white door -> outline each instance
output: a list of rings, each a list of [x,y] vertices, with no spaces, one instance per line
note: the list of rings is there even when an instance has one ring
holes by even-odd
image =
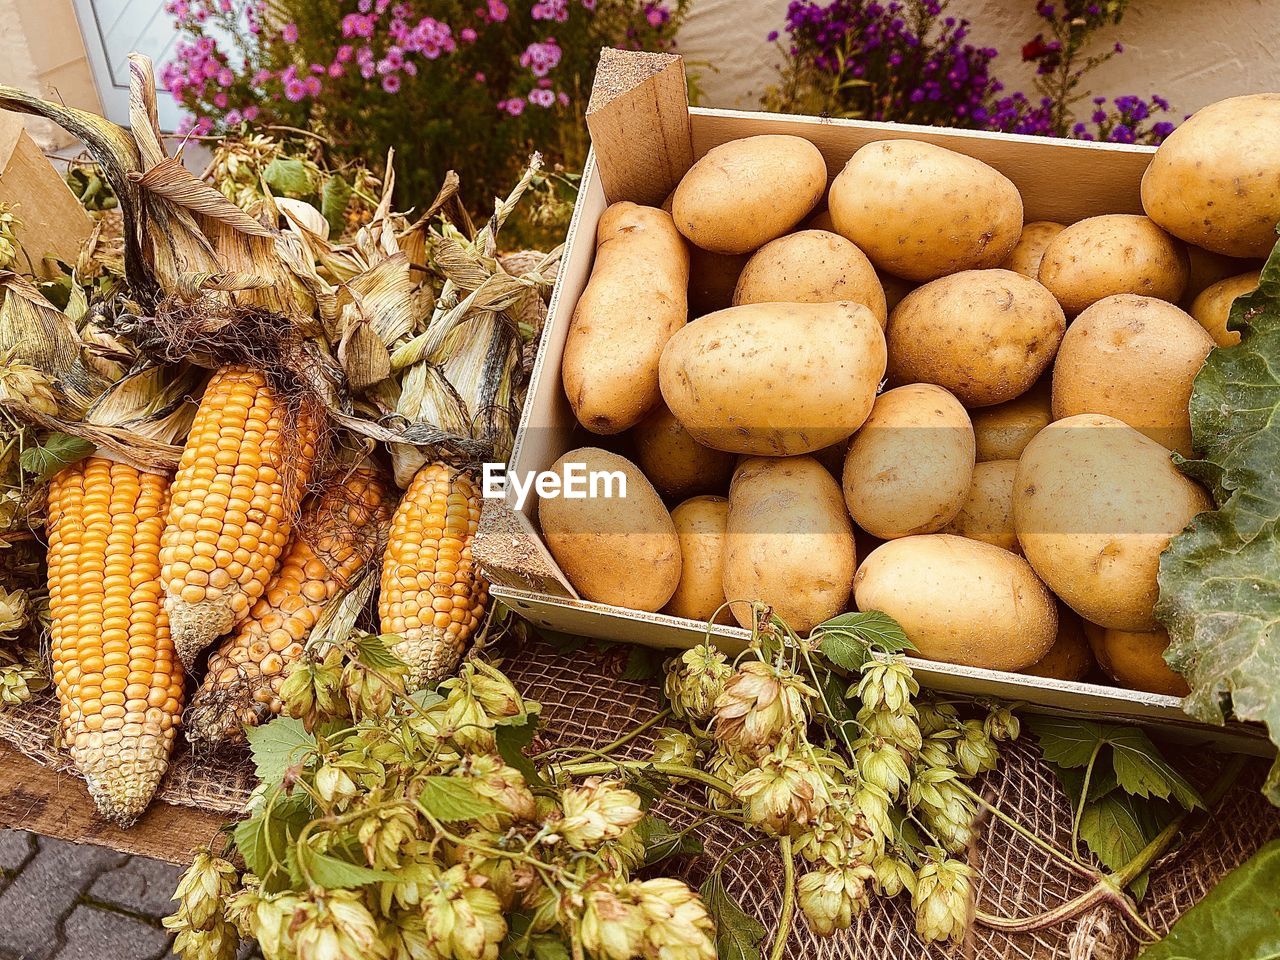
[[[170,58],[177,36],[173,20],[164,9],[164,0],[73,0],[94,78],[106,117],[124,126],[128,124],[129,75],[127,57],[132,52],[144,53],[155,61],[157,76],[162,65]],[[158,111],[161,128],[174,131],[184,114],[168,92],[159,91]]]

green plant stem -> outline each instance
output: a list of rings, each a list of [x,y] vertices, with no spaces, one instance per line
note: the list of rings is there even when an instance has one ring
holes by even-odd
[[[780,839],[779,850],[783,864],[784,878],[783,897],[776,934],[770,951],[769,960],[781,960],[785,951],[795,907],[796,882],[791,838],[785,836]]]
[[[1079,832],[1086,803],[1088,799],[1092,777],[1100,751],[1106,741],[1100,739],[1095,745],[1086,766],[1081,793],[1072,821],[1071,842],[1071,852],[1074,858],[1079,858]]]
[[[609,760],[605,761],[550,765],[556,772],[570,776],[590,776],[608,774],[620,769],[643,771],[648,770],[668,776],[695,781],[727,795],[732,795],[732,789],[728,783],[710,774],[682,764],[636,760]]]
[[[558,747],[543,752],[533,757],[534,761],[540,761],[551,755],[562,752],[569,752],[580,753],[587,756],[596,756],[603,757],[622,746],[632,741],[646,730],[660,723],[672,715],[672,711],[668,708],[663,710],[650,719],[645,721],[614,741],[600,748],[574,747]]]

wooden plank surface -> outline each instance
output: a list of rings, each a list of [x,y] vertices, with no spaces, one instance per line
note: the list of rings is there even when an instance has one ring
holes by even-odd
[[[186,865],[194,847],[212,841],[226,819],[224,815],[156,802],[133,827],[124,831],[100,817],[81,780],[71,775],[51,770],[26,757],[6,744],[0,743],[0,825],[76,842],[87,842],[124,852]]]

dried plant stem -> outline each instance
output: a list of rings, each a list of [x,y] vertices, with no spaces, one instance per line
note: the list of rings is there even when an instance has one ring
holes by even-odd
[[[1095,880],[1100,876],[1097,872],[1081,864],[1067,852],[1039,836],[1018,822],[967,785],[962,782],[957,787],[981,806],[1024,838],[1078,875]]]
[[[795,897],[796,893],[795,870],[791,838],[784,835],[779,842],[779,850],[782,861],[784,876],[783,897],[776,934],[769,955],[769,960],[782,960],[785,950],[795,909]]]
[[[555,773],[571,776],[587,776],[608,774],[620,770],[650,771],[666,776],[695,781],[727,795],[732,795],[732,789],[728,783],[712,775],[683,764],[645,761],[608,760],[604,761],[567,764],[554,764],[550,766]]]
[[[579,753],[585,756],[594,756],[603,757],[633,740],[646,730],[660,723],[671,716],[671,709],[665,709],[654,716],[638,725],[625,734],[607,745],[597,748],[570,746],[553,748],[538,754],[532,758],[536,761],[543,760],[552,755],[559,753]]]

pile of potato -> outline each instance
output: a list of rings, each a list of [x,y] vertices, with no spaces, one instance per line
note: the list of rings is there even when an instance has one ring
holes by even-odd
[[[1141,184],[1145,216],[1106,214],[1068,225],[1025,221],[1015,183],[977,159],[910,138],[870,142],[855,153],[828,188],[827,164],[815,145],[793,136],[755,136],[714,147],[690,169],[662,209],[615,202],[599,221],[595,265],[568,332],[562,367],[563,386],[580,425],[613,441],[570,451],[559,461],[627,475],[627,498],[543,499],[538,510],[546,543],[575,588],[587,599],[692,619],[750,622],[749,600],[762,599],[801,633],[846,609],[882,610],[899,621],[924,658],[1067,679],[1086,678],[1096,664],[1120,685],[1173,695],[1187,690],[1161,659],[1168,639],[1154,617],[1158,558],[1171,536],[1212,503],[1204,491],[1175,468],[1170,451],[1192,454],[1188,404],[1194,376],[1214,346],[1239,340],[1225,325],[1231,300],[1255,287],[1280,214],[1280,94],[1226,100],[1193,116],[1160,147]]]

